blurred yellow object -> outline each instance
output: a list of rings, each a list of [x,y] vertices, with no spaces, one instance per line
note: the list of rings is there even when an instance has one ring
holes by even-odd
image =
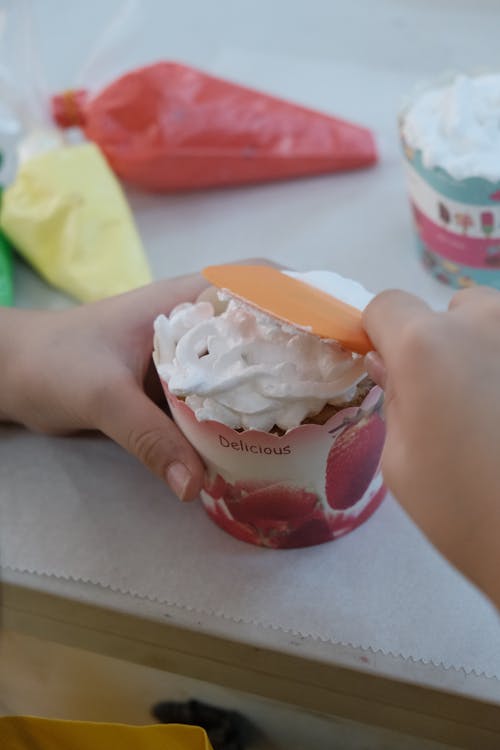
[[[95,145],[86,143],[53,148],[29,159],[20,165],[16,179],[4,192],[0,218],[0,226],[19,252],[49,283],[82,301],[92,301],[123,292],[151,282],[151,273],[130,210],[122,190],[101,153]]]
[[[204,730],[198,727],[182,725],[171,725],[131,726],[119,724],[52,720],[32,717],[0,717],[0,741],[2,750],[71,750],[213,750]]]

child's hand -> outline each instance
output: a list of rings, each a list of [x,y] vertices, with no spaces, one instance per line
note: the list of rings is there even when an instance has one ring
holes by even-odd
[[[366,355],[369,372],[386,390],[387,439],[383,455],[383,473],[389,487],[410,515],[442,553],[500,605],[500,293],[488,288],[474,288],[458,292],[453,298],[448,312],[438,313],[431,311],[424,302],[409,294],[393,291],[382,293],[368,305],[364,315],[365,327],[378,353]]]
[[[153,321],[159,313],[167,313],[180,302],[193,301],[207,284],[198,274],[160,282],[108,300],[59,312],[0,309],[0,418],[20,423],[34,430],[51,434],[62,434],[82,430],[99,429],[137,457],[152,471],[167,482],[175,493],[184,501],[196,497],[203,483],[204,469],[201,460],[174,424],[154,402],[162,403],[161,386],[151,366]]]

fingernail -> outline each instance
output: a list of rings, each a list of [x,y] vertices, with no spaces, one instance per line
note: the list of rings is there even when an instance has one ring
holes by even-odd
[[[191,473],[183,463],[177,461],[170,464],[166,472],[166,480],[170,487],[180,500],[185,500],[187,490],[192,477]]]

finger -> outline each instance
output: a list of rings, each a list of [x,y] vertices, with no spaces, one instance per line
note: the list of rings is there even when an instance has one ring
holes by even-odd
[[[203,278],[201,274],[196,273],[175,278],[161,280],[148,285],[147,292],[145,287],[132,292],[128,302],[137,304],[137,312],[147,313],[152,318],[162,314],[169,314],[171,310],[179,304],[186,302],[194,302],[201,292],[209,286],[208,281]]]
[[[375,349],[386,363],[392,352],[396,351],[404,335],[407,325],[418,316],[433,315],[432,311],[424,301],[412,294],[398,290],[388,290],[376,296],[363,311],[363,325]]]
[[[228,299],[220,299],[217,287],[210,285],[201,292],[196,299],[196,302],[209,302],[214,308],[215,315],[219,315],[223,313],[227,307],[228,303]],[[254,258],[241,261],[236,261],[234,265],[263,265],[278,268],[288,268],[267,259],[261,258]]]
[[[113,317],[121,321],[123,328],[123,316],[140,321],[144,327],[150,326],[155,318],[162,313],[168,315],[176,305],[186,302],[194,302],[199,294],[208,286],[208,282],[199,274],[192,274],[186,276],[158,281],[112,297],[88,304],[82,305],[79,309],[83,315],[93,316],[96,311],[108,319]]]
[[[143,389],[148,398],[165,412],[168,408],[167,401],[165,395],[156,367],[152,358],[151,358],[148,363],[146,374],[143,381]]]
[[[370,351],[365,357],[365,365],[367,373],[373,381],[383,389],[385,389],[387,376],[386,369],[382,359],[378,353],[374,351]]]
[[[127,293],[127,306],[129,310],[135,305],[136,314],[147,314],[152,319],[163,313],[168,315],[173,308],[179,304],[190,301],[194,302],[197,298],[209,285],[208,281],[199,273],[192,274],[161,280]],[[261,258],[257,259],[253,258],[235,262],[239,264],[256,264],[277,266],[274,262]],[[122,300],[125,295],[120,295],[116,300]]]
[[[178,304],[187,301],[195,301],[209,286],[208,281],[199,273],[178,277],[157,282],[151,285],[152,300],[156,300],[158,294],[158,304],[163,305],[160,312],[165,312],[165,291],[168,289],[170,297],[167,310],[169,311]],[[263,258],[253,258],[235,261],[236,265],[265,265],[278,266],[273,261]]]
[[[497,290],[490,287],[481,286],[475,286],[456,292],[451,299],[448,308],[450,311],[467,306],[475,305],[486,300],[494,299],[500,302],[500,292]]]
[[[218,291],[215,286],[209,286],[201,292],[201,294],[197,296],[196,302],[209,302],[212,306],[214,310],[214,315],[219,315],[223,313],[227,308],[228,304],[228,300],[219,298]]]
[[[102,431],[136,457],[151,471],[166,482],[181,500],[191,500],[197,497],[203,484],[204,468],[202,461],[171,419],[166,416],[141,390],[134,381],[127,380],[115,386],[107,396],[101,407],[98,425]]]
[[[234,262],[235,265],[257,265],[270,266],[276,268],[289,268],[278,262],[272,260],[268,258],[260,257],[253,257],[235,261]]]

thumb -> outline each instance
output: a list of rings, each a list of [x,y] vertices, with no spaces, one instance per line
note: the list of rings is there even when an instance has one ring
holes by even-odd
[[[103,432],[137,458],[156,475],[165,481],[181,500],[192,500],[198,495],[203,485],[205,467],[195,451],[170,418],[148,398],[134,380],[126,381],[113,387],[113,392],[108,395],[101,411],[99,426]]]

